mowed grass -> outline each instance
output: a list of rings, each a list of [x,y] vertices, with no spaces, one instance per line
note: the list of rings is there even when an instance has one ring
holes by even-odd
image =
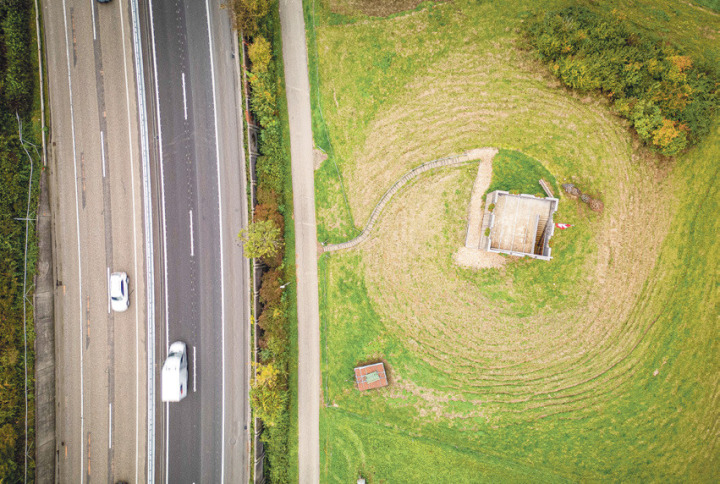
[[[402,174],[425,161],[487,145],[504,149],[495,160],[520,175],[537,159],[559,184],[570,180],[605,203],[605,212],[598,216],[576,201],[561,199],[557,221],[576,225],[553,236],[553,261],[509,260],[505,268],[473,272],[453,265],[452,256],[464,241],[467,206],[476,166],[443,169],[424,174],[401,190],[386,208],[370,240],[356,250],[325,255],[320,263],[323,407],[321,411],[322,482],[349,482],[361,473],[373,482],[444,482],[602,480],[615,479],[638,481],[683,480],[705,482],[718,481],[718,339],[719,199],[716,183],[720,145],[718,126],[704,144],[669,164],[637,149],[631,136],[600,99],[564,92],[516,47],[515,29],[528,14],[511,2],[486,5],[458,1],[386,19],[336,17],[316,3],[316,30],[309,33],[311,60],[316,37],[319,97],[315,96],[316,142],[333,155],[317,173],[319,233],[337,241],[354,236],[384,191]],[[352,366],[375,359],[387,362],[391,383],[387,389],[359,394],[353,387]],[[653,4],[675,20],[718,29],[717,20],[691,5]],[[648,3],[635,2],[627,9],[638,24],[654,26]],[[545,2],[537,8],[553,8],[562,3]]]
[[[493,160],[493,171],[492,180],[488,189],[487,194],[496,190],[513,191],[519,193],[536,195],[542,197],[546,196],[539,184],[539,180],[543,179],[548,182],[555,195],[558,195],[558,186],[554,176],[539,162],[520,152],[509,150],[500,150]]]

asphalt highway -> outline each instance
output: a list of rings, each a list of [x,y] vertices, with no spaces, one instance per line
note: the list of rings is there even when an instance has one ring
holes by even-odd
[[[157,425],[156,443],[158,462],[155,475],[158,482],[247,482],[249,475],[248,385],[249,379],[249,267],[236,240],[237,232],[247,224],[245,174],[236,45],[227,12],[216,1],[155,1],[149,2],[150,36],[145,39],[152,43],[153,94],[155,98],[157,171],[159,182],[158,205],[160,229],[159,249],[163,260],[161,279],[163,304],[159,304],[157,351]],[[168,346],[177,340],[187,344],[189,368],[188,397],[177,403],[160,403],[160,371]]]
[[[51,117],[48,165],[55,246],[56,395],[56,430],[57,482],[78,482],[127,480],[137,482],[146,479],[146,406],[145,299],[142,212],[136,96],[132,58],[131,31],[124,0],[105,5],[79,0],[42,1]],[[130,308],[122,314],[109,310],[109,272],[126,271],[130,278]]]
[[[145,86],[152,112],[145,113],[150,120],[152,197],[155,305],[146,296],[146,285],[143,178],[140,139],[142,113],[138,109],[137,79],[130,2],[123,0],[102,4],[89,0],[42,0],[51,117],[48,164],[55,248],[56,396],[57,482],[247,482],[249,477],[249,267],[235,236],[247,223],[246,184],[237,42],[228,16],[217,1],[156,1],[139,3]],[[184,401],[167,405],[160,402],[160,370],[170,341],[184,341],[189,349],[190,393]],[[110,311],[109,272],[126,271],[130,278],[130,309],[124,312]],[[150,399],[158,413],[148,415],[148,374],[158,382]],[[155,308],[156,338],[148,340],[148,308]],[[155,366],[148,369],[148,355],[155,354]]]

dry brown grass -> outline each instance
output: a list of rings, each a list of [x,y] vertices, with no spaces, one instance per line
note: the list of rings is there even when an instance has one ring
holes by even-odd
[[[592,132],[592,124],[581,116],[568,121],[568,112],[597,118],[603,116],[595,106],[582,106],[574,100],[521,81],[505,87],[499,92],[495,89],[508,73],[496,70],[498,64],[512,65],[513,54],[484,60],[464,55],[453,55],[442,65],[434,66],[431,73],[418,78],[407,87],[403,97],[379,112],[370,123],[364,143],[351,152],[343,150],[342,158],[348,161],[343,170],[348,181],[346,187],[356,223],[362,225],[386,188],[408,170],[426,161],[456,153],[478,146],[494,146],[520,148],[532,141],[542,143],[543,137],[537,138],[538,133],[546,133],[548,138],[559,135],[567,137],[570,131]],[[576,151],[576,143],[567,138],[567,153]]]
[[[451,255],[464,241],[466,209],[475,172],[474,168],[450,169],[422,177],[390,202],[372,238],[362,249],[369,295],[385,321],[397,328],[397,334],[410,347],[418,348],[418,357],[445,374],[453,383],[444,390],[486,400],[486,415],[512,405],[512,413],[528,412],[538,417],[552,412],[583,409],[589,391],[600,398],[612,396],[612,388],[631,374],[633,361],[625,361],[645,330],[645,325],[624,325],[653,266],[671,216],[665,193],[657,182],[653,165],[638,166],[619,148],[629,142],[622,132],[596,121],[597,144],[616,144],[615,155],[602,164],[608,208],[603,219],[588,217],[583,221],[593,225],[593,246],[579,272],[563,276],[576,278],[577,296],[575,303],[518,318],[505,302],[491,299],[482,288],[469,283],[453,269]],[[560,211],[574,210],[577,204],[564,201]],[[565,109],[584,109],[569,102]],[[435,403],[438,416],[442,403]],[[563,264],[561,258],[552,264]],[[537,294],[538,299],[550,296]],[[546,264],[535,261],[522,263]]]

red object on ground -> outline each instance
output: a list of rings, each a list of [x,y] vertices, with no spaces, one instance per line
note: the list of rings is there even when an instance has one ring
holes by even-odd
[[[383,387],[388,385],[387,377],[384,368],[384,364],[382,362],[360,367],[354,369],[356,382],[357,386],[360,391]]]
[[[565,229],[569,228],[573,226],[572,224],[556,223],[555,226],[560,229]]]

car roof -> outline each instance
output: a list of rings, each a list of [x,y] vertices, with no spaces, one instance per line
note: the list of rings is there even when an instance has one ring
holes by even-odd
[[[116,294],[121,293],[122,282],[124,278],[123,278],[121,274],[116,273],[112,275],[110,283],[111,285],[111,293]]]

